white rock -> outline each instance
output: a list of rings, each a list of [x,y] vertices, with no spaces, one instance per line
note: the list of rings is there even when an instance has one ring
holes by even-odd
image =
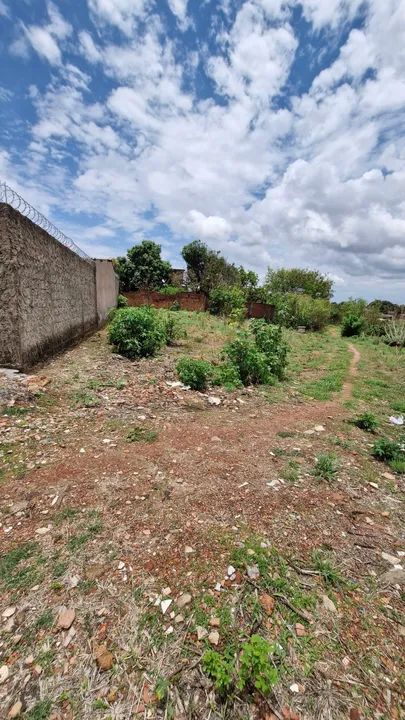
[[[192,602],[192,595],[188,593],[184,593],[176,600],[176,604],[179,609],[181,609]]]
[[[10,606],[3,611],[2,616],[3,619],[7,619],[11,617],[15,614],[16,611],[16,607],[14,607]]]
[[[247,574],[249,578],[249,579],[254,580],[259,578],[260,577],[260,573],[259,569],[257,565],[252,565],[254,566],[247,566]]]
[[[398,564],[398,557],[394,556],[384,552],[382,552],[381,555],[381,557],[392,565],[394,565],[394,566]]]
[[[236,573],[236,569],[231,565],[229,565],[227,570],[228,578]]]
[[[167,600],[163,600],[160,602],[160,606],[163,614],[165,614],[171,605],[173,601],[172,599],[165,599]]]
[[[290,688],[289,688],[291,692],[296,694],[301,692],[298,684],[296,683],[292,683],[294,684],[290,685]]]
[[[204,627],[198,626],[196,628],[197,633],[197,637],[198,641],[200,641],[204,639],[208,636],[208,632]]]
[[[266,483],[267,487],[274,488],[279,487],[281,483],[280,484],[280,480],[276,479],[275,479],[271,481]]]
[[[4,665],[0,667],[0,684],[4,683],[8,678],[9,676],[9,669],[7,665]]]
[[[120,570],[124,570],[125,568],[125,563],[122,561],[121,560],[118,564],[118,569]]]
[[[184,550],[185,554],[189,554],[194,553],[194,549],[192,547],[188,546],[186,546]]]
[[[167,636],[171,635],[174,631],[174,630],[173,626],[170,626],[166,629],[165,634]]]
[[[217,406],[221,405],[221,400],[219,397],[215,396],[208,396],[208,403],[213,406]]]
[[[37,528],[35,532],[38,535],[42,535],[40,536],[47,534],[52,528],[51,524],[46,527],[43,527]]]
[[[322,595],[321,597],[324,608],[330,612],[336,613],[337,609],[335,605],[331,599],[326,595]]]
[[[218,631],[214,630],[208,635],[208,639],[211,644],[215,646],[218,646],[220,637]]]
[[[325,428],[323,425],[316,425],[314,428],[315,431],[318,432],[325,432],[326,429]]]

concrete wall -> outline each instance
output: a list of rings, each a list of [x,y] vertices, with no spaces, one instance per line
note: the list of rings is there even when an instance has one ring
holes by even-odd
[[[57,241],[42,229],[8,205],[0,203],[0,280],[1,302],[0,325],[0,365],[25,369],[99,327],[96,287],[96,263],[87,261]],[[102,290],[100,301],[100,313],[104,312],[105,305],[109,303],[110,284],[106,281],[107,269],[100,273],[99,285]]]
[[[106,321],[108,313],[111,308],[115,307],[119,290],[119,281],[118,277],[115,273],[113,265],[111,260],[95,259],[96,286],[97,309],[98,319],[98,324],[101,325]]]

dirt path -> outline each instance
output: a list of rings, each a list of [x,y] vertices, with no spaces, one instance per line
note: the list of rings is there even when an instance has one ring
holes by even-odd
[[[351,342],[348,346],[349,351],[352,353],[352,356],[349,368],[348,376],[343,386],[341,394],[341,400],[346,401],[350,399],[352,395],[353,385],[353,378],[357,375],[358,369],[358,365],[361,358],[361,355],[359,351]]]

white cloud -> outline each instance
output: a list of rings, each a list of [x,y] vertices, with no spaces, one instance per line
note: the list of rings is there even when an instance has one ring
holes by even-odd
[[[102,57],[102,53],[96,46],[92,37],[90,33],[86,31],[81,31],[79,34],[79,39],[81,51],[86,60],[91,63],[96,63],[101,61]]]
[[[151,0],[88,0],[89,9],[96,21],[113,25],[117,27],[126,35],[130,36],[139,20],[144,18],[151,4]]]
[[[224,218],[216,216],[206,216],[201,212],[194,210],[190,210],[183,223],[186,231],[190,234],[207,241],[228,239],[231,234],[232,230],[231,224]]]
[[[9,10],[7,6],[3,0],[0,0],[0,15],[7,17],[9,16]]]
[[[47,6],[49,21],[47,25],[41,26],[37,25],[23,26],[23,29],[25,37],[17,39],[12,46],[12,53],[26,57],[28,44],[42,57],[46,59],[50,64],[55,65],[61,64],[62,56],[58,41],[63,41],[72,33],[72,26],[67,22],[63,18],[54,4],[50,2]]]

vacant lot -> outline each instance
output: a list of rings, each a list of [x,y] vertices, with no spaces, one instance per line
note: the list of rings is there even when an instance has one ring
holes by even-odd
[[[405,354],[374,340],[344,341],[335,328],[322,335],[288,333],[291,350],[287,379],[273,387],[201,394],[176,386],[175,361],[184,354],[214,359],[235,328],[207,315],[177,313],[185,337],[157,358],[134,363],[112,354],[103,331],[38,370],[27,382],[0,377],[0,514],[0,588],[2,618],[0,628],[0,705],[3,717],[48,718],[172,718],[180,719],[253,718],[401,718],[401,670],[405,629],[400,616],[405,543],[401,537],[403,476],[371,456],[372,443],[383,436],[401,442],[404,428],[389,423],[389,416],[405,413]],[[350,421],[366,411],[374,414],[379,423],[374,435],[357,427]]]

